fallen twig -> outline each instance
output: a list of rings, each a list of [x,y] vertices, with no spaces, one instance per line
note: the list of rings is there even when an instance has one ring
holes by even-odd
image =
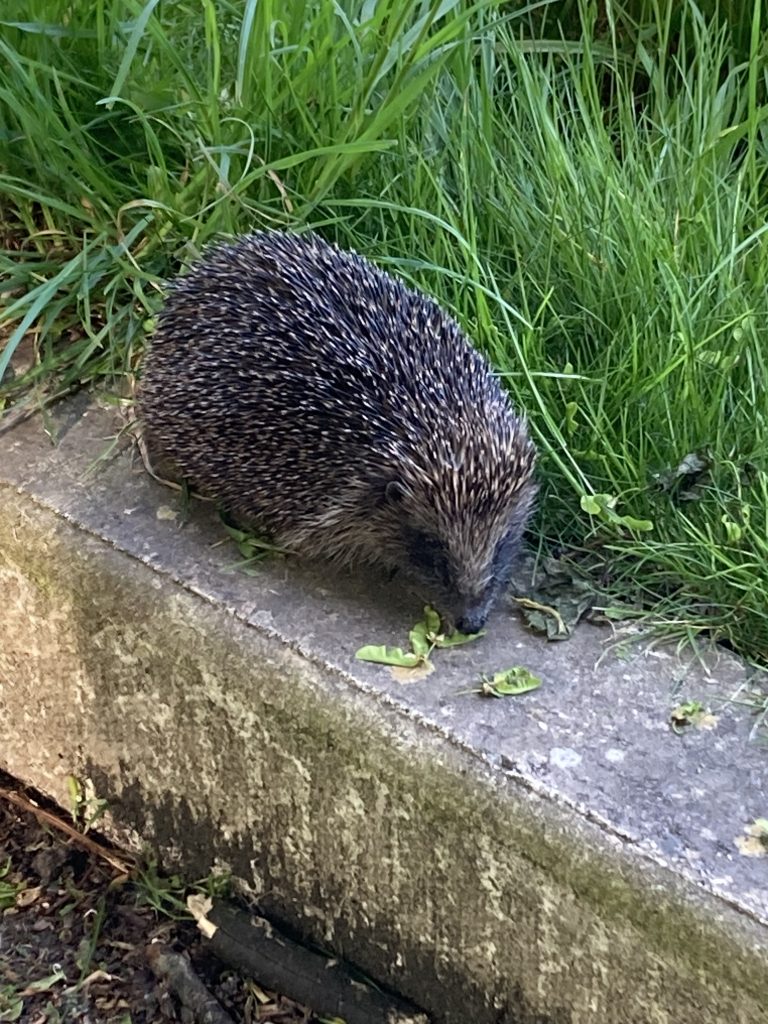
[[[187,957],[172,951],[165,946],[157,943],[147,947],[146,955],[150,968],[158,979],[166,982],[182,1003],[190,1012],[198,1024],[234,1024],[232,1018],[228,1015],[194,972]]]
[[[84,834],[55,814],[46,810],[21,792],[0,787],[0,798],[32,814],[37,820],[50,826],[65,834],[75,843],[106,862],[121,875],[129,875],[134,867],[133,861],[121,858],[112,851],[88,835]]]
[[[282,935],[264,919],[246,914],[221,901],[212,901],[204,897],[189,897],[187,904],[203,934],[209,939],[212,952],[223,961],[251,976],[266,988],[279,992],[302,1004],[310,1005],[317,1015],[342,1018],[348,1024],[428,1024],[428,1017],[400,999],[379,992],[356,980],[342,964],[313,952]]]

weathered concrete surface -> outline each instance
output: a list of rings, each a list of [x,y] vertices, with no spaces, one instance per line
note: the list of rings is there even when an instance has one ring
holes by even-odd
[[[370,583],[278,562],[249,577],[224,569],[238,558],[202,506],[181,526],[175,494],[150,482],[125,445],[101,460],[116,429],[112,416],[79,400],[55,413],[56,447],[33,422],[0,437],[0,764],[66,804],[66,774],[89,777],[111,802],[113,829],[178,856],[192,873],[224,863],[262,895],[261,905],[327,943],[451,1024],[711,1024],[768,1022],[768,858],[744,858],[735,842],[752,819],[768,816],[768,752],[747,739],[752,721],[742,707],[724,705],[714,730],[672,735],[666,723],[672,701],[729,695],[744,678],[740,666],[726,655],[679,660],[668,652],[610,652],[603,632],[587,627],[566,643],[548,645],[526,633],[509,611],[500,609],[485,640],[439,655],[435,674],[404,686],[383,669],[354,662],[354,651],[365,642],[402,643],[422,604],[396,584]],[[484,672],[523,663],[546,681],[540,691],[515,700],[483,700],[466,692]]]

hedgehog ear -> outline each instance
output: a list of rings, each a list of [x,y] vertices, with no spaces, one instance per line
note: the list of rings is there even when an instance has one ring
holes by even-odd
[[[380,479],[371,482],[371,496],[376,506],[390,506],[395,508],[400,507],[406,494],[406,489],[403,483],[398,479]]]

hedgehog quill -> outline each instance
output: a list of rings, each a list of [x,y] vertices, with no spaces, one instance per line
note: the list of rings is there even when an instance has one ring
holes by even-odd
[[[239,522],[267,532],[279,546],[304,556],[403,569],[426,584],[428,596],[448,620],[466,634],[481,630],[497,595],[507,582],[535,496],[535,451],[523,419],[454,320],[433,301],[352,252],[344,251],[312,234],[294,235],[276,231],[256,233],[207,250],[198,264],[172,284],[143,368],[138,402],[150,447],[170,460],[193,485],[216,500]]]

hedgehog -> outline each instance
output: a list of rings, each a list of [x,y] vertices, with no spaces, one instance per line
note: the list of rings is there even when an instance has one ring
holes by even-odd
[[[535,450],[525,424],[481,355],[437,303],[356,254],[309,234],[263,231],[206,249],[200,261],[170,285],[144,365],[138,400],[147,442],[198,490],[216,500],[232,519],[267,534],[286,551],[348,563],[371,563],[414,576],[450,626],[468,634],[480,631],[499,592],[507,583],[536,492],[534,477]]]

